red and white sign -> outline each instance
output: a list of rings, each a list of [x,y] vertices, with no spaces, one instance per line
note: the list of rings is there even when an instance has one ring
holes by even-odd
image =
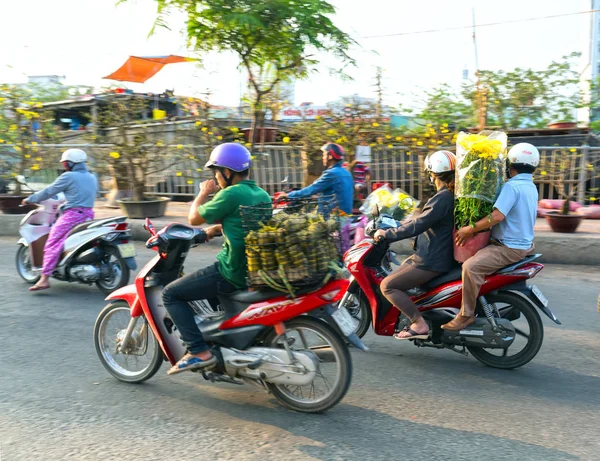
[[[331,114],[331,110],[326,106],[316,106],[309,105],[305,106],[292,106],[283,108],[278,115],[278,120],[303,120],[301,119],[313,120],[319,117],[327,117]]]

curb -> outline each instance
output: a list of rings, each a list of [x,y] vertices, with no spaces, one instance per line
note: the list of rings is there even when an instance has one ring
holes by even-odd
[[[543,254],[539,261],[545,263],[555,264],[600,266],[600,234],[587,233],[561,234],[540,231],[536,232],[535,243],[535,252]],[[25,215],[8,215],[0,214],[0,236],[19,238],[18,230],[20,222]],[[132,241],[146,241],[150,235],[143,227],[145,220],[129,219]],[[402,241],[394,243],[391,248],[400,255],[412,255],[412,239]],[[163,217],[153,220],[153,224],[158,229],[171,222],[175,222],[181,220],[174,217]]]

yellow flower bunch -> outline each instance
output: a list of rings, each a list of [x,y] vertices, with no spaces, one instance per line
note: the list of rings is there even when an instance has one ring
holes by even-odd
[[[476,154],[481,158],[486,159],[497,159],[503,152],[503,143],[499,140],[493,139],[489,139],[485,136],[477,134],[470,134],[463,137],[459,142],[462,148],[466,151],[470,151]]]

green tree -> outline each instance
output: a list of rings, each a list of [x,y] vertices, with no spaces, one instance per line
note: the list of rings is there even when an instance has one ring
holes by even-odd
[[[335,14],[335,8],[329,2],[322,0],[203,0],[156,0],[158,17],[154,26],[166,26],[166,17],[173,8],[182,11],[186,14],[188,46],[200,53],[212,51],[236,53],[240,60],[240,65],[246,70],[252,91],[252,146],[257,136],[256,128],[262,126],[265,113],[264,97],[275,89],[279,82],[292,77],[303,78],[318,62],[314,54],[318,52],[329,52],[346,64],[354,62],[347,52],[354,42],[350,36],[335,26],[329,16]]]
[[[578,53],[572,53],[561,60],[551,63],[545,70],[536,70],[529,68],[516,68],[510,71],[501,71],[480,70],[479,75],[482,94],[483,108],[486,112],[487,126],[503,128],[541,128],[554,121],[573,121],[574,109],[580,106],[579,74],[574,68],[574,61],[582,55]],[[471,102],[476,110],[479,106],[479,97],[475,83],[469,83],[464,86],[463,97]]]

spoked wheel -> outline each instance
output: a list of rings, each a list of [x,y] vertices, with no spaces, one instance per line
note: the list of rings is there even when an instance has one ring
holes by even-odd
[[[27,283],[34,284],[38,282],[41,276],[41,273],[36,271],[32,271],[32,266],[31,262],[30,249],[23,244],[19,244],[16,256],[16,268],[18,273],[24,281],[25,280]]]
[[[113,376],[122,381],[133,383],[140,383],[152,377],[159,369],[163,361],[163,354],[158,342],[144,317],[139,317],[131,336],[124,349],[121,348],[123,339],[131,319],[129,305],[123,301],[118,301],[105,307],[98,317],[94,329],[94,340],[96,351],[103,365]]]
[[[112,246],[104,248],[106,253],[103,262],[102,274],[96,284],[101,291],[106,294],[110,294],[116,290],[125,286],[129,283],[130,271],[125,260],[122,257],[118,249]]]
[[[342,338],[326,323],[309,317],[302,317],[286,322],[286,338],[271,331],[265,340],[266,347],[284,348],[284,341],[287,341],[290,351],[311,353],[318,365],[313,383],[303,386],[266,383],[269,389],[280,402],[291,409],[302,412],[313,413],[323,412],[337,404],[345,395],[350,385],[352,373],[352,364],[350,354]]]
[[[472,355],[481,362],[491,367],[505,369],[512,369],[525,365],[536,356],[543,342],[543,325],[539,314],[534,306],[527,300],[513,293],[499,292],[498,294],[485,296],[489,303],[495,305],[501,317],[510,320],[514,327],[516,333],[514,342],[506,349],[487,349],[475,347],[467,347]],[[484,313],[477,313],[478,317]]]
[[[344,305],[351,315],[353,317],[358,321],[358,324],[355,332],[361,339],[367,333],[371,324],[371,319],[372,319],[369,302],[363,292],[359,290],[358,292],[350,295],[347,299]]]

